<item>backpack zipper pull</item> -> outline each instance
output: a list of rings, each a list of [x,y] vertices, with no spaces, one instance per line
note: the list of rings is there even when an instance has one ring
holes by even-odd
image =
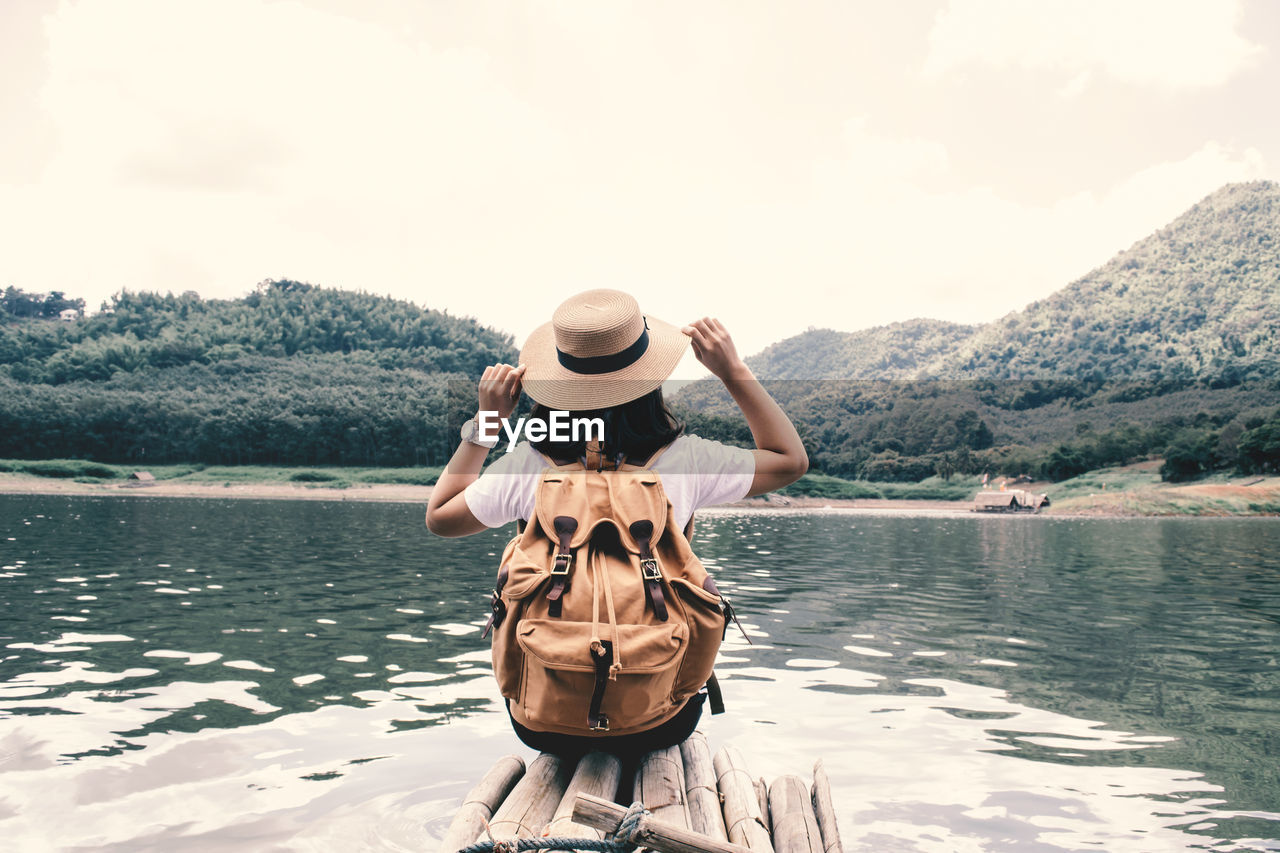
[[[755,645],[737,618],[736,613],[728,598],[722,595],[721,597],[725,621],[724,631],[722,633],[722,641],[727,633],[727,629],[730,621],[737,627],[748,644]]]
[[[490,613],[482,635],[482,639],[487,638],[492,630],[501,626],[506,614],[506,605],[501,599],[501,594],[508,578],[508,567],[504,564],[500,570],[494,587],[491,593],[490,608]]]

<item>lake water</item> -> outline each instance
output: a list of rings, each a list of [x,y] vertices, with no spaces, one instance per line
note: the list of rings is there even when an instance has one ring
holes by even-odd
[[[713,747],[737,744],[755,775],[810,774],[814,758],[825,758],[848,851],[1280,850],[1280,522],[1273,520],[1075,520],[1034,517],[898,516],[841,511],[758,513],[719,511],[700,515],[694,545],[732,597],[754,645],[731,632],[718,667],[730,713],[702,721]],[[508,730],[479,631],[505,531],[454,541],[430,537],[416,505],[0,495],[0,847],[17,851],[433,850],[462,795],[497,757],[512,752],[531,757]]]

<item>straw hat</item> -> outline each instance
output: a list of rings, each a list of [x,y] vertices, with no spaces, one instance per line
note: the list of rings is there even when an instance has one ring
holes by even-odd
[[[552,409],[579,411],[617,406],[644,395],[659,387],[669,377],[691,341],[677,328],[652,316],[642,314],[635,298],[624,292],[598,288],[571,296],[556,309],[552,321],[537,328],[529,337],[519,357],[526,368],[521,385],[534,400]]]

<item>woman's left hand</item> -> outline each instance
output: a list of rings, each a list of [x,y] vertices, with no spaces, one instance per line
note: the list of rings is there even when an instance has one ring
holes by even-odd
[[[525,365],[515,367],[505,363],[487,366],[479,382],[479,411],[495,411],[502,420],[509,417],[515,409],[521,390],[521,381],[526,369]]]

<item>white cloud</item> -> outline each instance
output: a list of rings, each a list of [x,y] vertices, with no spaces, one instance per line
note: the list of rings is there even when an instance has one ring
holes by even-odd
[[[1155,165],[1104,191],[1077,192],[1050,204],[1021,203],[971,181],[948,156],[947,140],[885,133],[872,115],[838,123],[850,107],[834,94],[800,108],[786,56],[759,73],[770,85],[734,89],[730,44],[709,53],[682,30],[682,50],[665,50],[666,21],[629,4],[597,5],[584,17],[565,7],[532,6],[512,35],[503,14],[458,25],[470,38],[428,40],[289,3],[246,0],[83,0],[62,6],[48,22],[50,76],[41,98],[60,141],[47,169],[22,186],[0,186],[0,282],[35,291],[62,290],[96,304],[122,287],[236,297],[264,277],[291,277],[329,286],[366,289],[481,318],[522,338],[572,292],[602,285],[632,290],[652,314],[675,323],[718,313],[749,353],[814,324],[850,330],[920,315],[983,322],[1046,295],[1161,225],[1225,182],[1262,177],[1266,165],[1257,151],[1207,142],[1177,161]],[[731,10],[694,22],[709,33],[734,16]],[[1075,71],[1085,88],[1103,69]]]
[[[1212,141],[1180,160],[1152,165],[1101,192],[1078,192],[1044,205],[1023,203],[981,186],[954,186],[945,146],[932,140],[893,137],[875,132],[864,119],[845,124],[845,155],[816,164],[808,189],[794,196],[703,216],[691,211],[689,228],[697,221],[696,246],[671,255],[680,265],[680,280],[705,303],[719,304],[730,328],[750,352],[812,325],[852,330],[923,316],[975,323],[989,321],[1045,297],[1167,223],[1225,183],[1260,179],[1268,174],[1267,164],[1255,149],[1236,150]]]
[[[948,7],[938,13],[929,36],[929,52],[923,69],[928,77],[940,77],[972,65],[1058,73],[1068,80],[1061,93],[1069,96],[1081,93],[1095,71],[1124,82],[1167,90],[1195,89],[1220,85],[1255,61],[1263,49],[1236,32],[1241,12],[1239,0],[1005,0],[950,0]]]
[[[24,185],[0,187],[0,218],[15,246],[0,259],[0,278],[30,289],[61,289],[88,296],[91,306],[121,288],[199,288],[209,296],[238,295],[266,276],[289,276],[442,304],[439,295],[471,284],[446,276],[487,266],[470,259],[517,247],[521,239],[494,239],[515,220],[532,220],[560,179],[562,139],[490,70],[487,54],[475,49],[438,50],[399,37],[383,27],[309,9],[296,3],[262,3],[255,0],[85,0],[62,5],[46,23],[50,75],[40,101],[58,131],[59,143],[45,171]],[[194,284],[160,275],[178,269],[191,273]]]
[[[827,324],[847,330],[922,315],[972,322],[988,321],[1050,294],[1168,222],[1224,183],[1266,178],[1269,167],[1255,149],[1236,150],[1212,141],[1180,160],[1153,164],[1102,192],[1079,192],[1042,206],[1015,201],[983,187],[937,188],[936,164],[946,162],[945,152],[920,156],[936,146],[916,139],[895,141],[867,132],[864,126],[851,124],[846,157],[825,163],[815,174],[814,193],[800,218],[807,226],[796,231],[785,255],[822,260],[813,277],[827,280],[831,302],[822,310]]]

